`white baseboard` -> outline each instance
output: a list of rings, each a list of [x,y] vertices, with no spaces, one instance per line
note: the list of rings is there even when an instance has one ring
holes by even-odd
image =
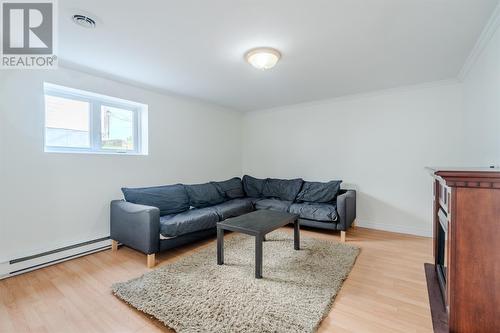
[[[0,279],[6,278],[58,263],[110,248],[111,244],[111,239],[99,239],[96,240],[70,246],[60,249],[55,249],[55,250],[23,258],[13,259],[9,261],[0,263]]]
[[[432,237],[432,231],[430,227],[428,229],[402,225],[384,224],[360,220],[356,219],[356,225],[360,227],[385,231],[400,233],[413,235],[427,237]]]

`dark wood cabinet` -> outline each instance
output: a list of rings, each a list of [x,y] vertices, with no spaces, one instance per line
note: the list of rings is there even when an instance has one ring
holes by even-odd
[[[449,332],[464,333],[474,332],[489,333],[500,333],[500,169],[445,169],[431,168],[434,179],[434,203],[433,214],[435,267],[448,317]]]

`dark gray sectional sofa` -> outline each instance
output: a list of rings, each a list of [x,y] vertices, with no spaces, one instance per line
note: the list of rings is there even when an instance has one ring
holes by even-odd
[[[115,200],[111,202],[111,238],[115,250],[118,242],[142,252],[148,255],[148,266],[154,266],[154,253],[166,250],[204,238],[215,234],[217,222],[261,209],[284,211],[299,215],[300,225],[339,231],[343,232],[342,239],[356,217],[356,192],[352,190],[340,190],[340,181],[332,181],[325,183],[304,181],[300,179],[260,179],[245,175],[242,179],[236,177],[225,181],[191,185],[181,184],[140,188],[122,188],[125,200]]]

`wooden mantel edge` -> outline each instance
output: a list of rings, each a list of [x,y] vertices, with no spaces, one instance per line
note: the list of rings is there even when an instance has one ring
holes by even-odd
[[[444,170],[439,170],[434,173],[434,175],[443,179],[447,186],[454,187],[490,188],[500,189],[500,170],[488,171],[462,171],[454,170],[450,171]]]

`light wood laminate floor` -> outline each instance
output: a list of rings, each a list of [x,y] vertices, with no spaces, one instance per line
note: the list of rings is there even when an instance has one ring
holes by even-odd
[[[115,254],[109,250],[97,253],[0,281],[0,332],[86,332],[172,332],[159,322],[125,304],[110,293],[111,283],[136,277],[147,271],[145,255],[121,246]],[[423,263],[432,262],[431,239],[372,230],[357,227],[349,231],[347,237],[349,243],[361,247],[361,252],[352,271],[342,287],[329,314],[323,321],[318,331],[322,333],[331,332],[379,332],[383,333],[400,332],[432,332],[432,328]],[[190,254],[205,246],[215,246],[215,240],[211,239],[165,253],[157,256],[158,266],[165,265],[183,256]],[[341,236],[336,232],[307,229],[301,231],[302,235],[339,241]],[[293,232],[293,228],[284,227],[284,231]]]

